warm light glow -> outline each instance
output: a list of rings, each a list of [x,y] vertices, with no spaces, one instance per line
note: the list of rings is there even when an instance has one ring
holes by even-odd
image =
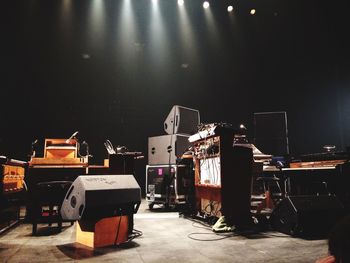
[[[251,15],[255,15],[256,11],[255,9],[251,9],[250,12]]]
[[[233,10],[233,6],[228,6],[227,9],[228,12],[232,12]]]
[[[184,0],[178,0],[177,2],[179,6],[183,6],[184,4]]]
[[[73,14],[72,14],[74,10],[72,10],[72,1],[68,0],[60,1],[61,5],[59,12],[59,16],[60,21],[59,25],[62,29],[62,32],[70,32],[70,29],[72,24]],[[61,38],[65,41],[69,39],[69,37],[63,37],[65,38]]]
[[[206,1],[203,3],[203,7],[206,9],[209,8],[210,5],[208,1]]]

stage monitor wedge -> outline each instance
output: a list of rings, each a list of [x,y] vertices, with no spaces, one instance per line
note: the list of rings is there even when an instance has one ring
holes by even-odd
[[[200,114],[198,110],[193,109],[177,105],[174,105],[171,110],[164,122],[164,129],[167,134],[175,134],[192,135],[198,131],[198,126],[200,122]]]
[[[61,209],[61,215],[64,220],[70,220],[93,219],[124,215],[128,215],[136,213],[141,200],[141,190],[133,175],[129,174],[127,175],[98,175],[94,176],[90,175],[80,176],[74,181],[67,193],[63,201]]]
[[[269,219],[270,222],[273,229],[283,233],[295,236],[327,236],[329,232],[332,228],[342,217],[346,215],[346,211],[343,205],[336,196],[326,195],[303,195],[301,196],[288,196],[278,203],[278,204],[274,209]]]

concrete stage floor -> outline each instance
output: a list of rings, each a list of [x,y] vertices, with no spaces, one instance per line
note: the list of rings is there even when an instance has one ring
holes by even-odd
[[[75,227],[65,222],[62,232],[57,233],[56,227],[49,227],[43,224],[38,226],[38,236],[31,236],[31,224],[21,224],[0,236],[0,262],[74,262],[78,261],[89,262],[132,262],[153,263],[158,262],[175,263],[196,262],[200,263],[213,262],[276,262],[280,263],[303,262],[307,263],[314,262],[319,258],[327,255],[327,240],[310,240],[295,238],[273,231],[261,233],[238,235],[233,234],[217,235],[201,224],[179,216],[179,212],[165,212],[155,207],[155,212],[150,212],[145,201],[143,201],[139,210],[135,217],[135,229],[142,231],[143,235],[134,239],[128,243],[117,247],[107,247],[93,250],[75,242]]]

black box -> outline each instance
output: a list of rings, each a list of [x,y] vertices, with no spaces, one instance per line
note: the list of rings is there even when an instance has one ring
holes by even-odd
[[[194,180],[192,179],[194,178],[192,169],[186,165],[146,165],[146,199],[150,207],[153,207],[153,204],[184,204],[188,199],[189,195],[193,194],[194,185],[193,184]]]

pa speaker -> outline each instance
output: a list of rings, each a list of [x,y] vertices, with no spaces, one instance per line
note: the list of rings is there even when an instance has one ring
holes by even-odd
[[[171,110],[164,122],[164,129],[167,134],[178,134],[191,135],[197,132],[200,121],[200,115],[198,110],[192,109],[178,105],[174,105]]]
[[[323,196],[291,196],[284,199],[276,206],[271,215],[270,220],[272,228],[280,232],[294,236],[326,236],[330,230],[340,218],[346,214],[343,206],[337,198],[336,196],[331,196],[325,195]]]
[[[109,217],[121,215],[129,215],[137,212],[137,210],[141,201],[141,190],[133,175],[99,175],[95,176],[88,175],[84,176],[79,176],[73,183],[67,193],[62,204],[61,211],[61,215],[64,220],[70,220],[93,219]]]
[[[187,150],[190,145],[188,139],[190,137],[183,135],[177,135],[166,135],[151,137],[148,138],[148,164],[153,165],[176,164],[176,160]]]

